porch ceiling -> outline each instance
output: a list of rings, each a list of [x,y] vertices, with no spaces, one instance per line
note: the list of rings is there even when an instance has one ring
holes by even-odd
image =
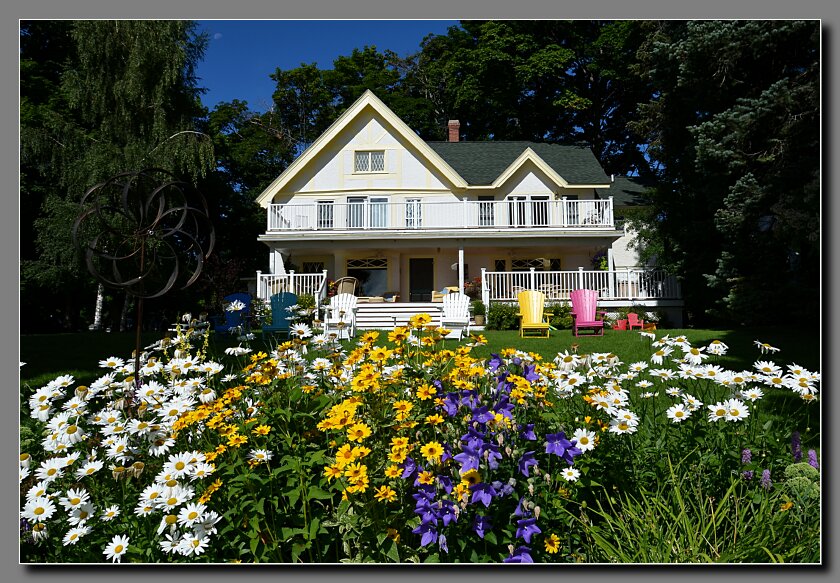
[[[322,232],[266,233],[259,236],[258,240],[270,246],[280,246],[293,249],[305,248],[310,249],[359,248],[388,246],[398,248],[425,246],[449,248],[468,247],[487,247],[572,246],[576,247],[593,245],[608,246],[615,240],[624,235],[623,230],[600,230],[596,233],[589,231],[541,231],[530,229],[522,231],[507,229],[503,231],[490,231],[484,230],[472,232],[462,230],[455,232],[402,231],[397,233],[392,231],[387,233],[367,231],[341,232]]]

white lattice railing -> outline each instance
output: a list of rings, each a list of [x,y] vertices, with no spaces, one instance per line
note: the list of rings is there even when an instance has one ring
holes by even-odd
[[[418,230],[445,229],[510,229],[533,228],[594,229],[615,228],[612,198],[585,200],[552,200],[454,201],[426,200],[422,199],[391,201],[384,197],[361,197],[355,202],[315,201],[308,203],[270,204],[268,208],[268,231]]]
[[[517,301],[517,294],[524,290],[536,290],[545,292],[547,301],[558,301],[569,300],[571,290],[583,288],[598,290],[600,299],[631,300],[666,299],[681,299],[681,288],[675,277],[661,270],[622,269],[607,271],[578,269],[577,271],[537,271],[532,267],[530,271],[514,272],[492,272],[482,269],[482,298],[485,304],[495,301]]]

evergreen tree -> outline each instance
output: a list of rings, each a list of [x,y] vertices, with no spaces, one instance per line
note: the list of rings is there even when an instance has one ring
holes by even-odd
[[[660,167],[659,186],[653,192],[653,212],[642,233],[650,248],[659,251],[659,262],[681,276],[687,307],[697,321],[719,318],[742,323],[764,322],[775,313],[805,309],[794,317],[814,316],[818,308],[819,248],[819,27],[816,21],[690,21],[659,23],[641,53],[650,80],[657,91],[655,98],[640,107],[641,118],[633,128],[649,138],[648,154]]]
[[[66,316],[77,316],[84,305],[94,303],[93,286],[71,241],[70,230],[82,196],[89,187],[117,173],[152,166],[195,180],[209,170],[213,162],[212,147],[207,135],[195,130],[196,118],[202,114],[194,68],[204,53],[206,38],[196,33],[195,24],[187,21],[73,21],[65,22],[33,21],[21,23],[21,140],[22,198],[40,202],[29,257],[22,262],[22,298],[35,306],[63,299]]]

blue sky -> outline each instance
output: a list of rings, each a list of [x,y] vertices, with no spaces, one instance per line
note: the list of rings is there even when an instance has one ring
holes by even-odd
[[[277,68],[288,69],[296,68],[302,63],[315,63],[322,69],[330,69],[336,57],[350,54],[354,48],[362,48],[366,45],[374,46],[383,53],[387,48],[402,56],[418,51],[422,39],[430,33],[445,34],[449,26],[457,25],[457,21],[445,20],[199,20],[200,30],[208,33],[209,43],[203,60],[198,67],[199,85],[208,89],[201,100],[211,110],[218,102],[236,99],[247,101],[250,109],[264,112],[270,103],[275,84],[269,77]]]

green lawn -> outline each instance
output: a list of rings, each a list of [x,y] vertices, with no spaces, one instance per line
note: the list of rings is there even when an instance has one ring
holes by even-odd
[[[86,332],[81,333],[21,335],[20,360],[27,364],[20,369],[21,382],[37,387],[62,374],[71,374],[81,383],[89,383],[103,373],[98,367],[99,360],[111,356],[130,357],[135,345],[135,334],[131,332],[121,333]],[[730,353],[719,361],[722,366],[739,369],[749,368],[761,355],[752,342],[757,339],[780,348],[779,361],[786,363],[794,362],[812,370],[820,370],[820,339],[818,334],[812,334],[799,329],[777,328],[749,328],[730,330],[678,329],[656,331],[658,337],[666,334],[687,336],[694,345],[702,345],[717,338],[730,347]],[[602,352],[614,352],[626,362],[650,359],[650,341],[640,336],[638,332],[606,330],[604,336],[573,337],[570,330],[552,331],[550,338],[519,338],[518,331],[484,331],[488,344],[474,350],[475,356],[484,357],[508,347],[541,354],[545,359],[551,359],[560,351],[571,350],[575,343],[579,353]],[[229,336],[213,334],[211,342],[211,352],[220,355],[228,347],[238,343]],[[145,346],[162,337],[161,333],[149,332],[143,334],[142,341]],[[259,333],[252,345],[254,349],[266,349]],[[446,340],[445,347],[458,346],[456,341]],[[387,340],[386,332],[382,331],[381,341]]]

